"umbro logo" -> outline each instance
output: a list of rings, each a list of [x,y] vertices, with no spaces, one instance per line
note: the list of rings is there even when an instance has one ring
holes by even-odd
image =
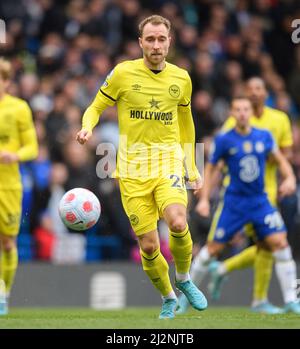
[[[140,90],[142,86],[138,84],[134,84],[133,86],[132,84],[132,89],[135,91],[140,91]]]

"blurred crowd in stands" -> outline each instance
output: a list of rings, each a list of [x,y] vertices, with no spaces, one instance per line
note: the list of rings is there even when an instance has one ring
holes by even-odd
[[[137,24],[145,17],[154,13],[161,14],[172,21],[172,44],[168,60],[173,63],[188,70],[193,82],[192,107],[196,130],[196,141],[204,143],[206,150],[214,134],[220,127],[228,115],[228,102],[232,96],[242,90],[244,80],[257,74],[265,80],[269,93],[267,105],[281,110],[288,114],[292,124],[294,143],[293,166],[299,182],[298,195],[284,205],[291,224],[290,238],[296,257],[300,250],[300,225],[299,220],[300,188],[300,45],[292,42],[292,20],[300,17],[300,1],[258,0],[230,0],[226,1],[200,0],[61,0],[0,0],[0,18],[6,20],[6,44],[0,44],[0,54],[12,62],[15,73],[9,92],[28,101],[32,109],[40,147],[38,160],[22,165],[24,191],[22,227],[19,239],[21,258],[28,260],[33,259],[72,262],[81,260],[120,259],[138,259],[136,242],[121,204],[117,182],[113,180],[100,180],[96,175],[96,165],[100,158],[96,154],[96,147],[101,142],[109,142],[118,145],[118,126],[116,108],[110,108],[102,115],[100,124],[95,130],[92,141],[85,148],[75,142],[75,134],[80,129],[82,114],[115,64],[124,60],[140,58],[141,52],[138,42]],[[75,234],[67,230],[58,217],[57,206],[62,194],[73,187],[87,187],[99,196],[102,207],[102,215],[97,226],[85,234]],[[208,230],[210,221],[197,216],[193,209],[195,199],[191,198],[190,223],[194,239],[199,244],[203,243]],[[162,248],[168,256],[166,227],[161,222]],[[243,237],[237,237],[231,253],[247,244]]]

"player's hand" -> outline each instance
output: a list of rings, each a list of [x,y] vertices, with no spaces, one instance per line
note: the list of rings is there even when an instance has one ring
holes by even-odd
[[[83,145],[84,144],[89,140],[92,135],[92,132],[85,130],[84,131],[83,129],[79,131],[76,136],[76,140],[81,144]]]
[[[292,195],[296,190],[296,181],[294,177],[289,177],[283,181],[279,187],[279,195],[281,198],[287,196]]]
[[[5,164],[10,164],[15,163],[20,161],[19,157],[16,153],[12,153],[7,151],[1,151],[0,154],[0,163]]]
[[[197,195],[199,191],[202,187],[203,186],[203,182],[201,177],[198,177],[196,180],[192,181],[188,181],[188,185],[193,191],[194,195]]]
[[[201,216],[205,217],[209,217],[210,213],[210,203],[209,201],[205,199],[200,199],[198,203],[195,208],[195,211]]]

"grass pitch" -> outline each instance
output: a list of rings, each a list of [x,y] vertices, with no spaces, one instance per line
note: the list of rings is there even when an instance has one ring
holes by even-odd
[[[190,310],[187,314],[177,316],[171,320],[158,320],[160,307],[142,307],[140,308],[127,308],[123,310],[109,311],[98,311],[87,309],[76,308],[68,309],[62,308],[58,309],[42,308],[11,308],[9,315],[0,317],[0,329],[300,329],[300,316],[294,314],[272,315],[267,315],[251,313],[248,308],[228,307],[211,307],[205,311],[201,312]]]

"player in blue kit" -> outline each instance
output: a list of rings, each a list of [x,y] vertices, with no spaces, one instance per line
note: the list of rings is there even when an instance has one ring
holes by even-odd
[[[271,251],[275,260],[275,266],[284,299],[286,311],[292,311],[300,314],[300,307],[295,288],[296,274],[296,267],[287,238],[285,225],[277,209],[271,205],[264,190],[264,174],[266,161],[270,158],[278,164],[282,180],[279,190],[281,196],[289,195],[296,190],[296,181],[291,166],[278,149],[269,131],[255,128],[250,126],[249,121],[252,111],[251,101],[245,97],[237,97],[232,100],[231,111],[236,120],[236,127],[226,132],[220,133],[216,137],[211,150],[209,161],[205,168],[204,186],[202,191],[200,207],[202,216],[208,216],[210,212],[210,205],[211,179],[214,175],[214,171],[218,171],[220,161],[227,165],[230,178],[230,182],[225,192],[224,199],[224,204],[217,220],[217,224],[214,235],[208,237],[207,243],[194,259],[191,271],[191,276],[195,284],[199,285],[206,273],[208,265],[212,258],[218,256],[235,234],[242,229],[244,225],[249,223],[253,224],[256,234],[258,248]],[[186,308],[185,299],[183,294],[180,299],[178,312],[184,312]]]

